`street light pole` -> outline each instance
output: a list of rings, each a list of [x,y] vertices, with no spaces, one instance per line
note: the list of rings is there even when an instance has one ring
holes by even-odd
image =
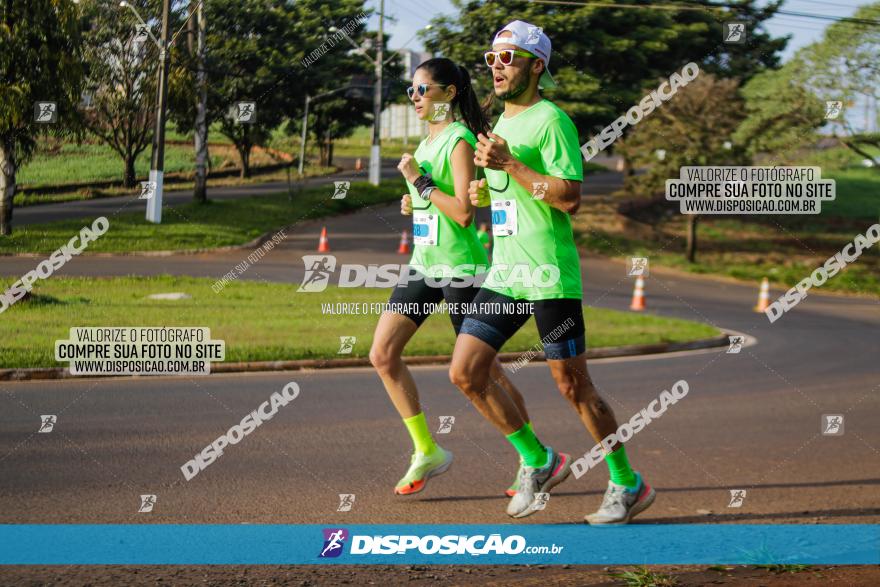
[[[305,105],[302,126],[301,141],[299,158],[298,171],[300,178],[302,178],[304,170],[304,165],[305,149],[307,134],[308,116],[309,112],[310,96],[306,94],[305,101]]]
[[[377,56],[375,62],[375,66],[374,111],[374,123],[369,168],[369,182],[376,187],[380,184],[381,152],[380,147],[381,117],[383,85],[383,36],[384,14],[384,0],[380,0],[379,21],[377,40]]]
[[[149,177],[149,182],[155,182],[155,189],[152,197],[147,200],[146,218],[149,222],[161,223],[163,187],[165,130],[167,95],[167,82],[169,65],[167,51],[169,46],[168,41],[168,34],[170,10],[170,0],[163,0],[159,62],[159,70],[156,124],[153,140],[151,166]]]

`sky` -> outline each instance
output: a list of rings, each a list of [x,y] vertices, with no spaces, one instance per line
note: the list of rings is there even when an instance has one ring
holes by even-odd
[[[394,49],[407,48],[418,50],[423,48],[418,38],[413,39],[414,33],[429,23],[432,17],[438,14],[450,14],[456,12],[450,0],[385,0],[385,13],[396,18],[397,22],[386,21],[386,28],[391,35],[390,47]],[[787,60],[799,48],[821,39],[823,30],[831,21],[785,15],[777,16],[767,22],[768,31],[775,36],[793,35],[783,55],[783,60]],[[858,7],[870,3],[858,0],[787,0],[781,8],[790,11],[841,17],[853,15]],[[377,11],[379,4],[378,0],[368,0],[367,5]],[[369,27],[374,30],[377,26],[378,17],[373,16]],[[760,5],[767,5],[766,1],[761,1]]]

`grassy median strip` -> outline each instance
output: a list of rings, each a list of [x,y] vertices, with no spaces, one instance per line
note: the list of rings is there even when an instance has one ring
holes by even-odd
[[[55,278],[39,283],[32,299],[18,302],[0,316],[0,339],[6,341],[0,349],[0,368],[47,367],[68,366],[54,361],[54,342],[59,339],[67,339],[71,327],[100,326],[181,326],[210,327],[212,338],[226,340],[226,361],[255,361],[353,357],[367,357],[378,315],[372,314],[333,314],[324,312],[338,304],[379,304],[388,301],[389,289],[343,289],[332,287],[321,293],[296,293],[297,284],[278,284],[241,281],[231,283],[216,295],[212,290],[213,279],[161,276],[157,277],[93,278]],[[601,347],[664,342],[680,342],[715,336],[717,331],[709,326],[689,321],[601,309],[584,308],[589,347]],[[436,314],[428,319],[407,348],[408,355],[449,354],[453,348],[454,335],[447,315]],[[524,328],[504,347],[503,351],[523,351],[534,347],[540,340],[531,319]],[[148,299],[149,294],[180,292],[190,295],[190,299],[163,301]],[[351,355],[339,355],[340,336],[353,336],[357,339]]]
[[[162,223],[157,225],[146,221],[143,210],[144,202],[134,198],[123,208],[130,211],[108,216],[110,227],[107,233],[89,245],[88,253],[202,249],[243,244],[267,232],[308,219],[358,210],[365,206],[396,200],[405,192],[403,179],[383,182],[379,188],[364,182],[352,183],[345,199],[331,199],[334,193],[334,182],[328,179],[326,185],[306,188],[292,194],[283,193],[211,201],[203,205],[192,203],[164,208]],[[17,227],[11,236],[0,238],[0,253],[50,253],[69,241],[83,226],[90,225],[93,219],[73,219],[43,224]]]

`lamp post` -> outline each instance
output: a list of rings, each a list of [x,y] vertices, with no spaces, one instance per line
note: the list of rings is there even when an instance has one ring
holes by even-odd
[[[135,15],[137,19],[145,28],[159,49],[159,75],[157,93],[157,104],[156,125],[154,133],[149,181],[155,186],[152,196],[147,199],[146,210],[146,219],[150,222],[161,223],[163,187],[165,129],[167,98],[168,57],[167,52],[169,46],[168,39],[168,34],[170,11],[170,0],[163,0],[160,39],[156,39],[135,8],[127,0],[123,0],[118,4],[122,7],[128,7]]]
[[[378,186],[380,182],[381,156],[380,138],[383,80],[383,66],[391,61],[399,51],[395,51],[388,59],[384,59],[383,43],[384,15],[384,0],[380,0],[379,23],[377,38],[377,55],[375,59],[368,56],[362,47],[353,41],[348,35],[343,32],[344,36],[351,45],[373,65],[375,81],[373,107],[374,118],[369,167],[369,182],[373,185]],[[433,26],[429,24],[415,33],[404,45],[408,44],[421,30],[428,30]],[[339,30],[335,27],[331,27],[327,30],[333,34]]]

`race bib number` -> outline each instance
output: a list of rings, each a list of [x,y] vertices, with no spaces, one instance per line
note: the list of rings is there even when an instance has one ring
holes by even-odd
[[[515,200],[493,200],[491,204],[491,211],[493,235],[497,237],[512,236],[517,234],[517,209]]]
[[[434,213],[420,212],[414,211],[413,216],[413,240],[414,244],[418,245],[437,246],[438,224],[438,215]]]

